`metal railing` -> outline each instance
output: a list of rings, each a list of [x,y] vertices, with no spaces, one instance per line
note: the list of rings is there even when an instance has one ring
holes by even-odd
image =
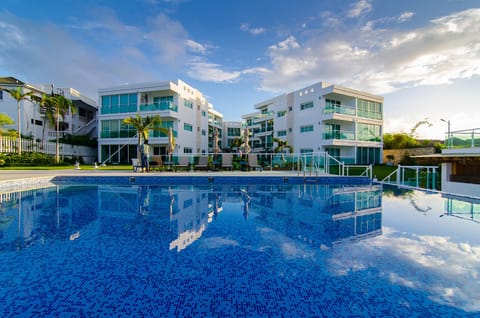
[[[381,181],[382,183],[407,186],[418,188],[422,188],[432,190],[437,190],[438,172],[437,173],[438,166],[404,166],[398,165],[397,169],[392,172],[383,179]]]

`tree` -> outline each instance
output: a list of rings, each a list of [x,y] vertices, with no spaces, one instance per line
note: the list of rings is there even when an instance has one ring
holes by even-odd
[[[57,164],[60,160],[59,141],[60,119],[64,120],[67,114],[71,113],[73,114],[77,111],[72,101],[61,95],[54,94],[53,96],[48,96],[44,94],[39,102],[40,106],[44,109],[45,113],[45,118],[48,123],[51,127],[55,127],[56,133],[56,151],[55,160]]]
[[[33,91],[28,91],[24,92],[24,90],[22,86],[18,86],[17,88],[13,89],[2,89],[5,91],[10,94],[11,97],[16,100],[17,104],[17,114],[18,118],[17,123],[18,130],[17,135],[17,151],[20,156],[21,154],[21,121],[20,106],[20,102],[23,100],[27,100],[33,95]]]
[[[12,125],[14,124],[14,120],[6,114],[0,113],[0,134],[4,135],[6,130],[4,126],[7,125]]]
[[[276,138],[272,138],[273,141],[277,143],[277,147],[274,148],[274,153],[277,153],[282,152],[286,149],[289,149],[289,153],[293,153],[293,147],[290,145],[289,145],[287,140],[284,140]]]
[[[155,130],[159,131],[165,134],[168,134],[168,128],[160,127],[162,121],[159,115],[142,117],[138,114],[134,117],[127,117],[122,121],[126,124],[133,125],[137,132],[138,139],[137,148],[137,152],[139,151],[142,139],[147,141],[150,130]]]

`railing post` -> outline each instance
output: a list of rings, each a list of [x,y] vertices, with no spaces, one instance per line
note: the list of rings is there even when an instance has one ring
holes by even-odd
[[[402,169],[400,164],[399,164],[397,169],[397,173],[396,182],[397,184],[401,183],[401,171]]]

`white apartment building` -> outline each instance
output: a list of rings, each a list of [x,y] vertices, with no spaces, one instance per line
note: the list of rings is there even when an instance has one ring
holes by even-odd
[[[213,109],[213,105],[209,104],[208,115],[208,125],[209,123],[208,132],[208,152],[213,154],[215,146],[214,144],[214,140],[215,128],[218,133],[218,146],[221,150],[223,147],[222,137],[223,135],[223,114]]]
[[[244,129],[244,125],[239,121],[224,121],[223,124],[223,133],[222,140],[223,146],[224,144],[223,150],[228,150],[232,151],[234,147],[232,144],[235,140],[241,138],[243,135]]]
[[[383,97],[352,89],[330,84],[324,82],[320,82],[295,91],[278,96],[254,105],[258,111],[242,116],[245,121],[250,133],[250,145],[253,152],[270,152],[275,146],[272,138],[285,140],[291,145],[296,153],[326,152],[340,160],[346,163],[366,164],[381,163],[382,154],[383,112]]]
[[[123,123],[124,119],[138,114],[142,117],[159,115],[162,120],[162,128],[172,128],[174,134],[176,146],[174,152],[175,157],[186,154],[205,153],[209,152],[209,114],[213,114],[212,122],[223,116],[213,109],[201,92],[180,80],[175,81],[168,81],[132,84],[126,84],[120,86],[98,89],[100,103],[98,136],[99,154],[99,161],[115,163],[119,162],[126,163],[137,157],[137,132],[133,126]],[[168,135],[152,129],[149,136],[149,143],[153,148],[153,155],[167,155]]]
[[[15,124],[11,128],[16,130],[18,121],[17,101],[11,97],[9,93],[1,90],[3,89],[16,89],[18,86],[23,88],[24,93],[33,92],[36,96],[41,97],[43,93],[49,95],[53,93],[62,95],[71,100],[75,107],[76,111],[68,113],[64,118],[60,118],[59,129],[59,136],[70,135],[89,135],[96,138],[96,119],[97,107],[96,102],[72,88],[54,88],[53,84],[29,84],[12,77],[0,77],[0,112],[4,113],[14,120]],[[45,113],[37,103],[33,102],[29,99],[25,99],[20,102],[20,127],[22,135],[31,137],[35,140],[44,141],[54,140],[56,136],[55,126],[47,122],[45,117]]]

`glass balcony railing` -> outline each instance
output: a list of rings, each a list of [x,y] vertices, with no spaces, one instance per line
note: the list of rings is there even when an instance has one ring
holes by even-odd
[[[356,111],[354,107],[347,106],[343,105],[326,105],[323,112],[324,114],[328,114],[335,113],[347,115],[354,116],[356,115]]]
[[[140,104],[140,110],[141,112],[150,111],[164,111],[168,110],[178,112],[178,105],[171,102],[160,102],[158,103],[144,104]]]
[[[328,140],[334,139],[345,140],[355,140],[355,133],[350,131],[334,131],[332,132],[328,132],[323,134],[323,139]]]
[[[445,146],[448,148],[454,148],[458,149],[465,148],[471,148],[480,147],[480,128],[476,128],[472,129],[462,130],[457,131],[453,131],[450,133],[450,137],[447,133],[445,140]]]
[[[329,114],[334,113],[352,116],[356,116],[364,118],[374,119],[381,120],[382,118],[382,113],[371,112],[359,110],[357,112],[354,107],[342,105],[326,105],[323,111],[323,114]]]

